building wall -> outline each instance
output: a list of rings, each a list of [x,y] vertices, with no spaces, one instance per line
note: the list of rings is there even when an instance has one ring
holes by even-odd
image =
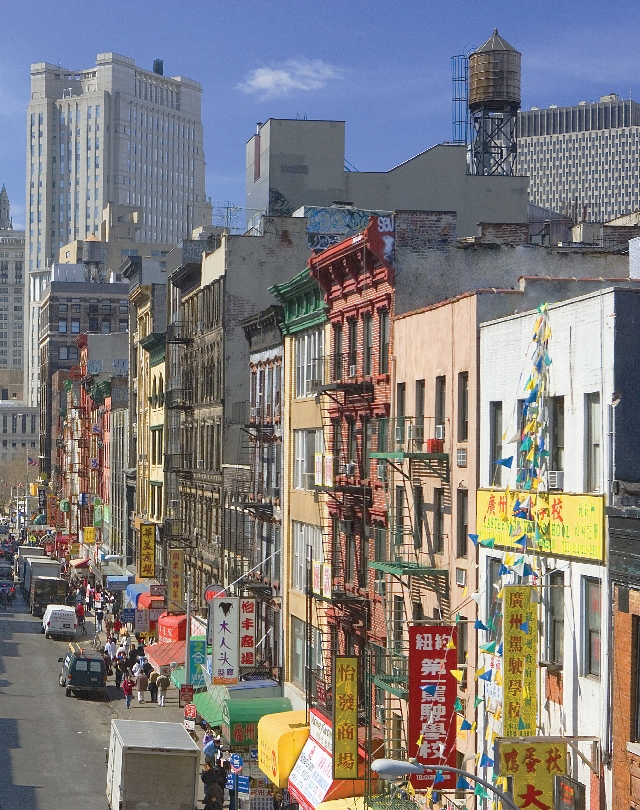
[[[0,232],[0,395],[3,389],[7,389],[7,399],[16,394],[19,400],[23,400],[23,383],[25,363],[25,318],[28,308],[24,295],[25,275],[25,238],[24,231],[15,231],[11,228],[2,228]]]

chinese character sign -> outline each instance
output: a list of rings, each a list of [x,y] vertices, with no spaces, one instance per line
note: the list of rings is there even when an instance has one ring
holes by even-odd
[[[509,585],[503,587],[504,612],[503,625],[503,732],[505,737],[533,736],[536,732],[537,704],[538,628],[538,618],[537,603],[532,601],[532,586]]]
[[[182,606],[184,601],[183,596],[183,582],[184,564],[183,551],[179,549],[171,549],[169,552],[169,565],[170,569],[169,576],[169,610],[174,609],[178,606]]]
[[[434,770],[411,777],[414,787],[424,789],[431,786],[438,766],[456,767],[456,713],[454,707],[457,696],[457,682],[450,670],[457,670],[456,628],[451,626],[424,626],[414,625],[409,627],[409,707],[408,730],[409,757],[417,755],[418,762],[434,766]],[[444,790],[455,788],[457,776],[445,773],[437,788]]]
[[[333,779],[356,779],[358,774],[358,658],[351,656],[336,656],[334,660],[333,677]]]
[[[256,599],[240,599],[240,611],[239,615],[240,627],[240,666],[255,666],[256,626]]]
[[[535,742],[510,743],[500,742],[500,776],[513,778],[513,795],[516,805],[523,810],[530,807],[534,810],[553,810],[554,777],[567,774],[567,745],[563,744]]]
[[[47,524],[51,526],[55,527],[57,526],[59,514],[58,509],[58,498],[54,495],[48,494],[46,499],[47,507]]]
[[[204,675],[202,667],[206,665],[206,660],[207,646],[204,638],[190,638],[190,684],[197,687],[205,685]]]
[[[139,565],[139,576],[143,578],[153,578],[155,575],[155,524],[143,524],[140,528],[140,542]]]
[[[210,617],[209,626],[211,635],[212,653],[212,681],[214,685],[224,685],[237,684],[239,680],[240,615],[240,598],[221,596],[214,599],[209,603]]]
[[[86,545],[95,544],[96,529],[93,527],[88,527],[88,526],[83,529],[83,543]]]

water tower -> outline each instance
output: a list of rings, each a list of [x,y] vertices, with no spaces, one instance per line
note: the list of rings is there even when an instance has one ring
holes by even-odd
[[[471,138],[471,173],[478,175],[514,175],[516,164],[516,136],[517,114],[520,107],[521,69],[521,55],[497,33],[495,28],[492,37],[469,56],[469,102]]]
[[[83,243],[82,254],[82,261],[85,266],[85,273],[86,281],[96,282],[101,283],[105,280],[103,272],[101,270],[101,264],[103,260],[103,246],[101,241],[95,236],[91,235],[86,238]]]

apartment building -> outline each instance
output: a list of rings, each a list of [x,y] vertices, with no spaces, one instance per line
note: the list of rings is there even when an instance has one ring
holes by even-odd
[[[24,287],[25,271],[25,232],[14,230],[10,213],[10,200],[4,184],[0,192],[0,400],[14,399],[23,400],[25,360],[25,314],[27,310]]]

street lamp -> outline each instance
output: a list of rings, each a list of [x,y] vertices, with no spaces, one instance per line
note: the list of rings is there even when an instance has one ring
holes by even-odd
[[[476,782],[492,792],[510,810],[519,810],[513,799],[490,783],[474,774],[457,768],[442,765],[434,766],[426,766],[414,761],[405,762],[397,760],[382,758],[373,761],[370,769],[385,781],[394,782],[403,777],[414,774],[423,774],[426,769],[439,771],[443,773],[454,773]]]

